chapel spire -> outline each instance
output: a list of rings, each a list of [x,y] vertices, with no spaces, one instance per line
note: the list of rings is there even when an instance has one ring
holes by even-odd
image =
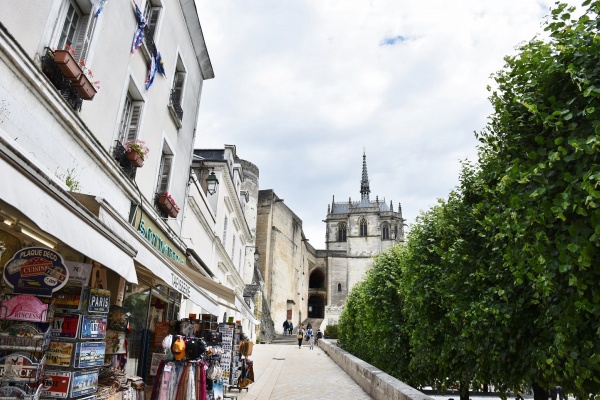
[[[367,203],[369,200],[369,194],[370,192],[368,175],[367,171],[366,158],[366,154],[364,149],[363,152],[363,164],[362,169],[361,190],[360,189],[361,197],[361,202],[365,201],[365,199]]]

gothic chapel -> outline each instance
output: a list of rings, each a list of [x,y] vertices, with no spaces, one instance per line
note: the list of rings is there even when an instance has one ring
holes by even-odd
[[[399,202],[396,211],[391,200],[388,205],[385,200],[380,201],[378,195],[374,200],[370,200],[370,190],[365,153],[363,153],[362,176],[360,189],[361,197],[359,201],[335,202],[334,198],[328,208],[326,220],[326,251],[317,250],[318,264],[325,265],[326,277],[323,277],[322,269],[314,269],[309,280],[308,318],[324,318],[326,325],[337,324],[344,303],[351,289],[359,282],[365,278],[366,272],[373,266],[373,257],[404,240],[404,220]]]

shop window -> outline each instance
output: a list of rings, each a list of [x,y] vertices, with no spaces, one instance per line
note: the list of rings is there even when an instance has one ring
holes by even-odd
[[[346,242],[347,240],[347,224],[345,223],[340,223],[338,226],[338,242]]]
[[[382,240],[389,240],[390,238],[390,228],[388,223],[384,223],[382,226]]]
[[[367,222],[365,218],[363,218],[365,217],[361,218],[359,223],[360,227],[360,236],[363,237],[367,236]]]

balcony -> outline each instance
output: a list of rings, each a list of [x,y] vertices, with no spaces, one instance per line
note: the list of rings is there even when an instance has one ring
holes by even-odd
[[[128,159],[126,150],[122,143],[118,139],[115,143],[113,151],[113,155],[121,167],[123,171],[131,180],[135,180],[137,168],[133,166],[130,160]]]
[[[182,127],[183,110],[181,106],[180,101],[179,94],[182,92],[172,89],[170,97],[169,110],[176,124],[178,129]]]
[[[73,110],[80,111],[83,101],[83,99],[73,85],[73,82],[65,76],[55,61],[54,55],[50,49],[46,47],[46,53],[41,59],[42,71],[60,93],[63,98]]]

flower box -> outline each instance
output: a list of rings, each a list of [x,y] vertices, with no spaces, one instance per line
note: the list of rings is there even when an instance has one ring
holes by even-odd
[[[138,168],[138,167],[142,167],[144,163],[144,160],[140,154],[136,151],[130,151],[126,153],[126,156],[130,162],[132,166]]]
[[[97,92],[94,86],[90,81],[86,75],[82,73],[78,79],[72,79],[71,82],[74,89],[79,95],[83,100],[92,100]]]
[[[71,53],[67,50],[54,50],[54,61],[57,66],[61,71],[66,78],[71,79],[79,79],[82,74],[82,71],[78,64],[75,60]]]
[[[170,217],[175,218],[177,217],[179,211],[178,207],[174,204],[173,203],[169,197],[169,196],[163,194],[161,195],[160,195],[158,199],[158,203],[161,209],[167,213]]]

